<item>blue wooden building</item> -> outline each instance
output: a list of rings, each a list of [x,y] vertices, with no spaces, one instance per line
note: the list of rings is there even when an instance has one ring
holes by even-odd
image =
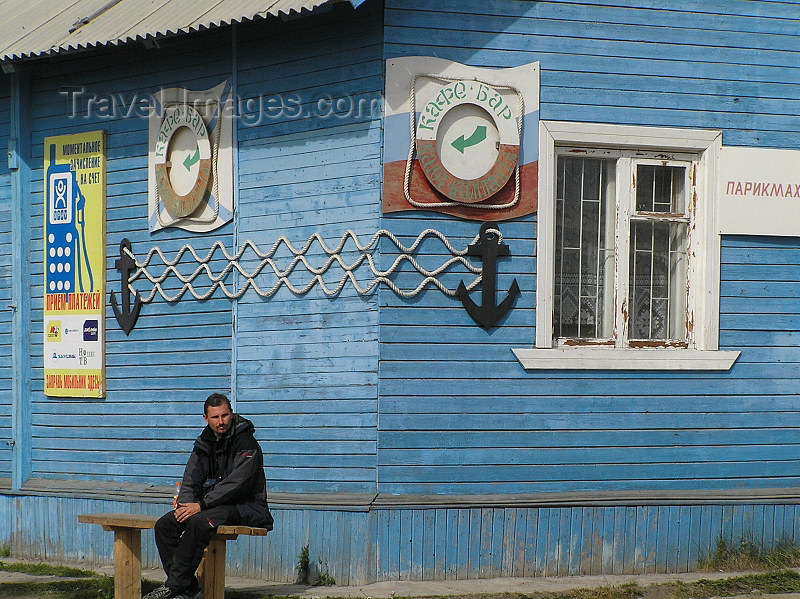
[[[377,581],[688,571],[723,539],[769,547],[783,538],[798,541],[800,366],[800,79],[800,2],[764,0],[623,0],[601,4],[579,0],[435,0],[208,2],[72,1],[53,7],[13,0],[0,5],[0,144],[9,151],[0,168],[0,541],[19,557],[109,563],[112,536],[76,521],[86,512],[164,513],[201,425],[200,403],[212,390],[230,394],[236,410],[254,421],[264,453],[275,531],[229,544],[229,573],[279,581],[295,580],[299,553],[308,544],[311,566],[345,585]],[[47,393],[47,289],[48,137],[104,132],[105,257],[103,386],[95,398]],[[498,125],[496,148],[511,146],[515,166],[502,181],[519,213],[482,208],[439,189],[440,208],[414,200],[432,176],[416,168],[429,140],[449,173],[443,130],[464,118],[506,126],[474,101],[464,100],[432,139],[423,139],[426,109],[471,81],[484,83],[505,99],[513,116],[507,133]],[[171,227],[151,205],[154,141],[165,125],[151,116],[168,104],[169,90],[219,90],[216,122],[208,124],[215,196],[211,226]],[[110,303],[111,290],[121,302],[127,278],[143,302],[136,325],[126,335]],[[483,221],[509,251],[494,262],[475,252]],[[511,308],[481,327],[464,306],[499,305],[517,282]],[[124,238],[138,267],[123,275],[117,269]],[[155,547],[145,538],[145,561],[157,565]],[[488,130],[479,123],[461,155]],[[402,210],[387,206],[392,185],[399,195]]]

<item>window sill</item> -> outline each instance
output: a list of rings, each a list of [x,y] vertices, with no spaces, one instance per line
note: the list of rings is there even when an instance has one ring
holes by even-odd
[[[600,347],[561,347],[557,348],[528,348],[512,349],[516,357],[526,370],[556,369],[561,370],[641,370],[722,371],[729,370],[740,354],[740,351],[696,350],[676,348],[630,349]]]

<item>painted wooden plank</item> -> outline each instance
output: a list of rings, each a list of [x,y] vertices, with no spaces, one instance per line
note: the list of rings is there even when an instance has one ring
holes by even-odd
[[[700,562],[708,557],[713,537],[713,528],[717,519],[716,516],[717,508],[707,505],[698,510],[693,513],[693,521],[696,525],[696,534],[690,540],[690,563],[693,568],[697,566]]]
[[[696,569],[697,560],[696,553],[698,533],[701,515],[701,511],[689,509],[686,505],[680,508],[680,515],[682,526],[678,541],[679,552],[676,562],[676,571],[687,571],[692,569]]]
[[[399,533],[398,537],[399,555],[398,568],[399,580],[412,580],[412,545],[413,541],[412,512],[411,510],[400,510],[399,521]]]
[[[798,536],[798,527],[796,523],[796,519],[798,512],[797,506],[792,504],[786,513],[786,518],[784,522],[784,529],[786,532],[787,538],[795,540]]]
[[[585,573],[584,566],[584,551],[587,555],[590,549],[586,545],[586,536],[587,532],[591,535],[591,525],[590,508],[571,508],[570,513],[571,518],[570,527],[569,560],[567,568],[570,575],[578,575]]]
[[[470,510],[466,509],[458,509],[458,521],[457,528],[458,532],[457,559],[457,570],[456,579],[462,580],[469,578],[472,571],[471,558],[472,560],[472,547],[476,546],[472,540]]]
[[[627,414],[624,418],[601,414],[594,418],[590,415],[581,413],[559,414],[495,414],[493,423],[497,430],[551,430],[581,428],[585,430],[606,429],[616,420],[619,430],[632,429],[643,429],[682,428],[687,427],[686,418],[680,414]],[[387,415],[381,420],[388,430],[481,430],[485,414],[464,414],[459,422],[454,422],[447,415],[429,414],[418,418],[412,423],[398,415]],[[695,427],[700,428],[718,428],[721,423],[726,428],[783,428],[785,423],[777,421],[773,414],[753,412],[745,414],[725,413],[716,413],[695,414]],[[52,418],[42,416],[42,423],[57,424]],[[303,416],[297,416],[302,423]]]
[[[337,556],[332,552],[328,555],[334,572],[334,576],[338,576],[346,586],[350,584],[353,561],[359,559],[358,555],[354,554],[351,542],[351,537],[355,527],[349,526],[344,526],[344,514],[340,512],[335,514],[335,521],[338,539],[339,551],[341,551],[341,558]]]
[[[524,576],[524,546],[527,526],[526,517],[526,510],[514,508],[505,508],[507,525],[504,531],[503,546],[503,576],[519,577]]]
[[[786,447],[762,446],[750,446],[740,447],[729,445],[715,448],[705,447],[665,447],[651,450],[640,448],[637,456],[632,456],[630,448],[602,448],[593,452],[591,447],[571,450],[516,447],[513,456],[504,459],[502,463],[510,465],[553,465],[578,464],[582,459],[586,465],[619,464],[634,461],[638,463],[667,462],[677,465],[706,461],[729,461],[733,452],[738,461],[765,461],[778,462],[786,458]],[[420,466],[433,465],[445,467],[473,466],[491,463],[499,457],[496,449],[469,448],[453,449],[381,450],[381,466]]]
[[[571,518],[571,509],[564,510],[551,510],[550,514],[549,531],[549,541],[554,560],[552,572],[555,575],[563,576],[568,575],[569,557],[569,551],[571,539],[571,532],[570,528]]]
[[[780,395],[728,395],[721,397],[706,395],[701,403],[697,397],[672,397],[665,395],[629,396],[619,393],[612,396],[564,396],[552,394],[545,405],[533,397],[453,396],[426,395],[423,402],[416,396],[384,396],[379,401],[382,414],[418,414],[441,413],[455,414],[488,411],[503,413],[530,412],[534,410],[538,413],[561,413],[572,412],[613,413],[670,412],[674,413],[755,411],[762,412],[782,412],[793,411],[798,407],[794,398]],[[729,404],[733,401],[735,406]]]
[[[566,0],[557,6],[539,5],[514,5],[482,6],[459,3],[454,0],[450,0],[437,7],[440,11],[453,12],[463,15],[502,17],[541,19],[554,18],[561,20],[571,20],[629,24],[652,24],[652,10],[668,9],[675,14],[675,21],[671,21],[669,25],[684,23],[689,26],[704,26],[710,29],[723,29],[733,23],[737,26],[735,31],[760,31],[751,17],[773,17],[778,19],[777,26],[790,26],[788,22],[780,23],[786,15],[780,8],[762,4],[755,6],[736,0],[729,3],[718,1],[700,6],[673,3],[667,6],[662,3],[649,1],[645,2],[639,1],[635,6],[630,3],[612,3],[604,5],[604,11],[598,12],[595,7],[581,0]],[[417,13],[427,8],[424,2],[402,2],[397,0],[387,3],[387,18],[397,17],[401,24],[406,21],[406,11]],[[732,18],[720,19],[715,15],[725,15]],[[784,33],[792,33],[792,29],[787,28]]]
[[[614,567],[613,535],[614,525],[614,507],[595,509],[592,515],[593,525],[593,532],[590,538],[590,552],[586,557],[588,564],[588,572],[593,575],[606,571],[613,571]]]
[[[535,543],[532,549],[533,557],[533,561],[528,563],[533,567],[532,575],[545,576],[555,575],[557,571],[556,562],[558,557],[555,536],[557,522],[554,518],[555,512],[548,508],[540,508],[536,510],[536,530]],[[526,556],[531,554],[531,551],[526,551]]]
[[[743,395],[753,390],[752,381],[744,379],[737,379],[727,375],[718,378],[686,375],[683,379],[670,379],[668,375],[648,374],[640,377],[632,376],[628,378],[621,375],[615,382],[615,388],[622,386],[631,394],[646,394],[652,391],[652,381],[658,381],[676,395],[695,395],[705,382],[709,383],[708,390],[720,394]],[[546,390],[532,382],[527,385],[522,385],[510,378],[488,379],[469,379],[471,384],[460,391],[465,395],[514,395],[527,394],[534,395],[545,394]],[[551,372],[547,372],[536,377],[530,376],[531,381],[547,376],[555,387],[562,384],[573,394],[596,393],[604,390],[596,388],[604,382],[596,373],[571,373],[575,377],[570,381],[559,381],[560,374]],[[764,379],[760,390],[768,394],[796,393],[796,387],[790,379],[776,378],[778,379]],[[384,379],[384,392],[389,395],[396,395],[407,393],[410,386],[414,384],[415,379],[389,378]],[[430,392],[439,395],[446,393],[458,379],[433,379],[425,382]],[[607,394],[614,393],[609,386]]]
[[[396,558],[393,565],[392,556],[397,554],[393,552],[389,542],[391,535],[391,522],[392,518],[397,516],[397,511],[382,510],[376,511],[376,528],[377,532],[376,543],[377,572],[376,577],[378,582],[384,581],[390,579],[389,572],[397,572]]]
[[[506,510],[502,508],[492,510],[491,547],[491,557],[489,569],[489,574],[491,578],[502,576],[503,558],[503,540],[507,524],[506,519]]]
[[[448,59],[464,63],[471,63],[496,67],[517,66],[520,61],[525,62],[537,60],[549,68],[580,72],[584,71],[606,73],[638,75],[687,77],[693,74],[686,66],[693,61],[694,73],[705,79],[733,78],[724,71],[732,69],[732,65],[711,61],[705,62],[686,60],[678,64],[663,63],[651,58],[635,59],[631,56],[621,57],[605,57],[601,60],[591,54],[592,49],[584,45],[585,52],[564,53],[558,51],[559,39],[542,37],[541,41],[519,38],[517,48],[505,48],[509,53],[504,52],[498,47],[483,49],[481,44],[468,48],[461,44],[456,48],[446,47],[447,42],[413,46],[406,44],[386,43],[386,54],[395,57],[401,56],[428,55],[432,53],[445,53]],[[753,81],[789,82],[786,73],[781,74],[778,69],[767,66],[753,66],[747,69],[747,74],[743,79]],[[549,105],[542,101],[542,117],[552,121],[559,117],[549,114]],[[602,122],[606,119],[598,119],[596,111],[592,122]],[[542,88],[542,99],[546,100],[547,88]],[[526,47],[531,51],[523,53],[519,52],[522,47]],[[681,50],[688,51],[691,47],[679,50],[674,54],[679,55]],[[652,120],[647,124],[654,124]]]
[[[616,570],[623,574],[629,574],[633,572],[635,535],[636,527],[636,509],[629,506],[619,506],[614,508],[614,545],[616,556]]]
[[[653,60],[658,57],[656,50],[640,39],[629,37],[621,34],[644,30],[634,26],[621,26],[610,23],[574,23],[566,21],[552,24],[552,28],[542,32],[533,39],[527,39],[523,31],[494,32],[492,36],[485,30],[472,32],[467,36],[453,24],[455,19],[450,18],[451,27],[447,27],[448,19],[439,19],[440,26],[436,28],[437,35],[424,38],[428,47],[472,48],[488,53],[499,50],[513,50],[532,53],[551,54],[556,52],[558,42],[565,36],[572,38],[570,46],[562,51],[566,54],[580,54],[591,55],[593,49],[607,52],[607,57],[627,56]],[[681,57],[701,65],[707,62],[717,62],[731,66],[736,57],[742,57],[741,64],[754,65],[770,65],[764,56],[748,55],[737,39],[764,37],[737,34],[735,39],[725,32],[708,31],[709,38],[728,41],[730,45],[722,45],[702,55],[690,56],[689,50],[702,48],[705,44],[690,38],[688,28],[666,28],[658,33],[647,27],[648,35],[655,35],[664,40],[665,52],[663,56],[671,58]],[[393,47],[398,42],[407,49],[413,43],[412,38],[425,28],[422,20],[428,15],[421,11],[412,15],[407,13],[404,17],[409,25],[389,30]],[[776,62],[791,64],[792,51],[777,51]],[[538,21],[518,21],[528,34],[537,29]],[[791,50],[787,39],[775,36],[779,47]],[[606,37],[599,39],[592,35],[586,35],[581,26]],[[470,28],[470,20],[465,18],[465,27]],[[665,65],[661,68],[675,68],[677,65]],[[459,24],[464,14],[459,14]],[[456,41],[461,34],[461,44]]]
[[[425,549],[424,544],[424,529],[425,515],[424,510],[411,510],[411,539],[411,562],[410,575],[412,580],[423,580],[424,553]]]
[[[626,573],[626,543],[633,541],[625,532],[632,524],[626,514],[631,509],[623,506],[616,506],[606,510],[609,514],[605,529],[606,538],[610,539],[611,545],[610,552],[611,567],[604,566],[604,571],[610,571],[614,574],[620,575]]]
[[[642,573],[656,573],[658,570],[658,549],[661,538],[658,531],[660,511],[660,507],[643,507],[638,513],[639,524],[643,537],[643,541],[640,546],[644,549],[644,554],[640,566]]]
[[[416,544],[419,549],[416,560],[419,564],[416,574],[418,580],[433,579],[435,568],[435,556],[434,539],[437,533],[435,526],[435,512],[432,510],[416,510],[414,513],[414,525],[417,532],[417,539]]]
[[[546,524],[540,523],[544,520],[540,509],[525,509],[526,517],[526,521],[525,536],[520,538],[522,542],[518,555],[522,562],[522,571],[521,576],[529,577],[537,575],[543,575],[544,567],[544,549],[546,545],[547,533]]]
[[[458,533],[458,509],[446,509],[444,510],[437,510],[435,518],[437,523],[437,536],[434,541],[435,545],[436,564],[434,570],[434,579],[439,580],[452,580],[457,578],[458,559],[457,548],[459,544]]]
[[[565,489],[583,488],[606,489],[613,488],[613,480],[630,488],[637,482],[644,488],[698,488],[702,481],[716,481],[718,485],[731,486],[740,478],[749,478],[755,486],[771,477],[780,477],[784,481],[781,486],[789,486],[798,479],[795,474],[797,463],[795,459],[786,461],[718,462],[686,463],[671,465],[633,463],[596,466],[591,474],[581,479],[575,478],[584,466],[577,464],[552,466],[539,464],[534,468],[538,476],[538,481],[530,481],[531,465],[490,465],[464,466],[460,468],[431,466],[408,466],[404,473],[401,466],[379,466],[379,471],[387,483],[407,484],[419,488],[430,486],[466,485],[471,484],[485,488],[490,487],[490,481],[495,480],[497,489],[506,492],[517,492],[511,487],[537,487],[547,482],[551,488],[557,488],[557,483],[563,484]]]
[[[445,580],[447,576],[450,553],[450,548],[448,541],[450,532],[448,528],[451,523],[451,510],[427,510],[432,513],[434,535],[430,542],[433,548],[433,562],[431,570],[430,578],[434,580]]]
[[[780,530],[780,535],[778,539],[779,542],[783,541],[789,543],[793,542],[794,537],[793,522],[795,514],[795,506],[784,506],[783,513],[783,520],[778,521],[776,530]]]

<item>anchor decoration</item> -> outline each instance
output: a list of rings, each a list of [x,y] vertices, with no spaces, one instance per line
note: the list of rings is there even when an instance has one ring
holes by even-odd
[[[497,277],[496,262],[498,257],[511,255],[508,246],[502,242],[496,224],[487,222],[481,226],[478,241],[468,246],[467,255],[478,256],[482,259],[481,296],[481,304],[477,305],[470,297],[466,287],[462,280],[455,293],[472,319],[485,329],[491,329],[509,311],[520,291],[516,278],[513,281],[506,297],[500,304],[496,304],[496,281]]]
[[[141,299],[137,291],[134,295],[134,302],[131,308],[130,289],[128,285],[129,276],[131,271],[136,269],[136,265],[135,261],[131,256],[131,245],[129,239],[125,238],[120,243],[120,258],[115,261],[115,268],[121,275],[121,283],[122,309],[120,310],[114,291],[111,292],[111,302],[115,317],[123,331],[128,335],[134,327],[138,318],[142,303]]]

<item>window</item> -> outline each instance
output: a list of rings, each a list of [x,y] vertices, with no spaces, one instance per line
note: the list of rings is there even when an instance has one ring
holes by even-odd
[[[578,148],[564,148],[557,151],[555,197],[554,338],[557,343],[595,343],[627,347],[645,344],[687,346],[688,236],[692,220],[689,197],[693,195],[693,175],[696,164],[690,160],[646,158],[640,153],[635,157],[624,153]],[[632,173],[630,185],[616,179]]]
[[[720,132],[591,124],[544,122],[540,123],[539,194],[537,241],[536,348],[513,350],[526,368],[627,369],[728,369],[739,352],[718,352],[719,244],[714,217],[716,156],[721,144]]]

